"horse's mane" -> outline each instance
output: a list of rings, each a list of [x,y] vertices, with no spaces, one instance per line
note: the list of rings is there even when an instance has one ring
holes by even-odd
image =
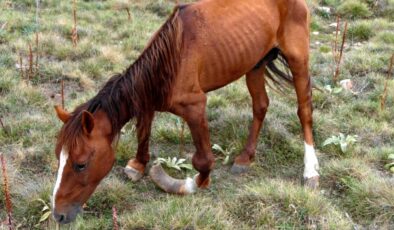
[[[173,82],[178,72],[183,39],[183,33],[182,22],[179,16],[179,8],[176,7],[173,13],[162,26],[154,35],[137,60],[122,73],[116,74],[110,78],[96,96],[91,99],[87,102],[77,107],[71,114],[69,121],[63,126],[58,140],[71,151],[77,143],[76,142],[82,134],[82,128],[81,119],[83,109],[93,113],[99,109],[107,113],[107,115],[111,122],[113,135],[117,135],[126,121],[122,121],[122,112],[128,113],[128,118],[137,117],[142,121],[144,120],[144,115],[157,109],[161,109],[165,108],[172,89]]]

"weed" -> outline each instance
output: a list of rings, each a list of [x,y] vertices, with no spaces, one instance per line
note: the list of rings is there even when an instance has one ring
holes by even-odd
[[[357,143],[357,135],[346,135],[340,132],[338,136],[333,135],[333,136],[327,139],[323,142],[322,146],[331,145],[329,144],[339,145],[341,150],[343,153],[347,153],[350,146],[351,147],[356,141]]]
[[[194,169],[193,168],[191,164],[183,163],[187,160],[185,159],[177,159],[176,157],[170,158],[169,156],[166,160],[166,158],[157,158],[155,161],[155,163],[162,164],[169,168],[179,170],[177,171],[182,171],[182,169],[190,170]]]
[[[218,152],[219,152],[224,155],[224,158],[222,164],[225,165],[229,163],[230,157],[232,154],[234,150],[234,148],[229,149],[225,149],[225,150],[219,145],[218,144],[214,144],[212,147],[212,149]]]
[[[35,227],[39,227],[43,222],[47,221],[50,216],[52,213],[50,205],[42,199],[37,199],[36,201],[41,203],[42,205],[42,211],[41,209],[42,214],[38,222],[35,226]]]

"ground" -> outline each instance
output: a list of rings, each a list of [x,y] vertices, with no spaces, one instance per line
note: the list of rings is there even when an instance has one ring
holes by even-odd
[[[115,166],[87,203],[83,214],[73,223],[60,229],[113,229],[112,206],[117,210],[118,224],[121,229],[360,229],[394,229],[394,176],[385,165],[390,163],[389,154],[394,153],[394,75],[388,75],[389,60],[394,51],[394,0],[309,0],[311,15],[311,56],[310,71],[316,86],[322,90],[314,90],[314,132],[318,156],[320,160],[321,186],[316,192],[305,188],[301,185],[303,166],[303,144],[299,122],[296,113],[296,100],[293,91],[282,94],[269,88],[271,102],[258,145],[256,160],[249,172],[241,176],[234,176],[229,173],[233,157],[243,149],[252,117],[251,101],[243,79],[209,94],[208,113],[212,144],[219,144],[229,156],[229,164],[223,164],[226,156],[219,151],[215,151],[217,160],[210,188],[189,196],[168,195],[157,188],[147,176],[133,184],[123,173],[123,167],[136,151],[136,141],[133,122],[123,129],[117,152]],[[62,124],[55,116],[53,106],[60,103],[61,80],[64,79],[65,107],[69,110],[92,97],[110,76],[123,70],[135,60],[151,36],[171,12],[175,1],[135,1],[77,1],[77,21],[78,43],[74,48],[71,37],[73,5],[71,1],[41,1],[38,12],[34,1],[8,1],[0,1],[0,117],[5,127],[0,127],[0,153],[4,154],[13,208],[13,224],[24,229],[54,229],[55,224],[51,217],[39,222],[44,213],[43,206],[49,205],[57,170],[57,160],[54,154],[55,137]],[[194,150],[189,131],[185,129],[184,151],[180,152],[181,121],[173,115],[161,113],[156,115],[150,144],[152,154],[167,157],[186,158],[188,164]],[[329,25],[336,22],[336,14],[341,15],[341,31],[346,20],[349,28],[338,80],[349,79],[353,82],[353,92],[339,89],[339,85],[333,82],[335,27]],[[324,141],[340,133],[349,136],[357,135],[356,141],[343,152],[337,144],[323,145]],[[0,184],[0,220],[5,220],[4,184]],[[381,98],[387,78],[385,109],[381,111]],[[195,175],[196,171],[182,170],[182,177]],[[166,168],[171,174],[177,174],[174,169]],[[33,49],[29,58],[29,43]],[[38,32],[38,48],[35,40]],[[38,66],[35,65],[38,52]],[[338,43],[343,38],[340,33]],[[326,90],[330,86],[334,91]]]

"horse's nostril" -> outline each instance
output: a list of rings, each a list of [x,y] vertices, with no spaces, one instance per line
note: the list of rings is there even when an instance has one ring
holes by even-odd
[[[65,216],[61,214],[60,213],[58,220],[60,222],[62,222],[65,218]]]
[[[55,212],[54,215],[55,220],[60,223],[63,223],[66,219],[66,215],[62,214],[59,214]]]

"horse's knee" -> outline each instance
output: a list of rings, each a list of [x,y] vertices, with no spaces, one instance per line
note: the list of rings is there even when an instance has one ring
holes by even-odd
[[[269,101],[261,103],[260,103],[253,106],[253,112],[254,116],[260,120],[263,120],[268,109],[269,103]]]
[[[195,154],[192,159],[192,164],[195,169],[202,174],[209,174],[213,167],[215,162],[214,156],[211,151],[207,153],[203,154]]]

